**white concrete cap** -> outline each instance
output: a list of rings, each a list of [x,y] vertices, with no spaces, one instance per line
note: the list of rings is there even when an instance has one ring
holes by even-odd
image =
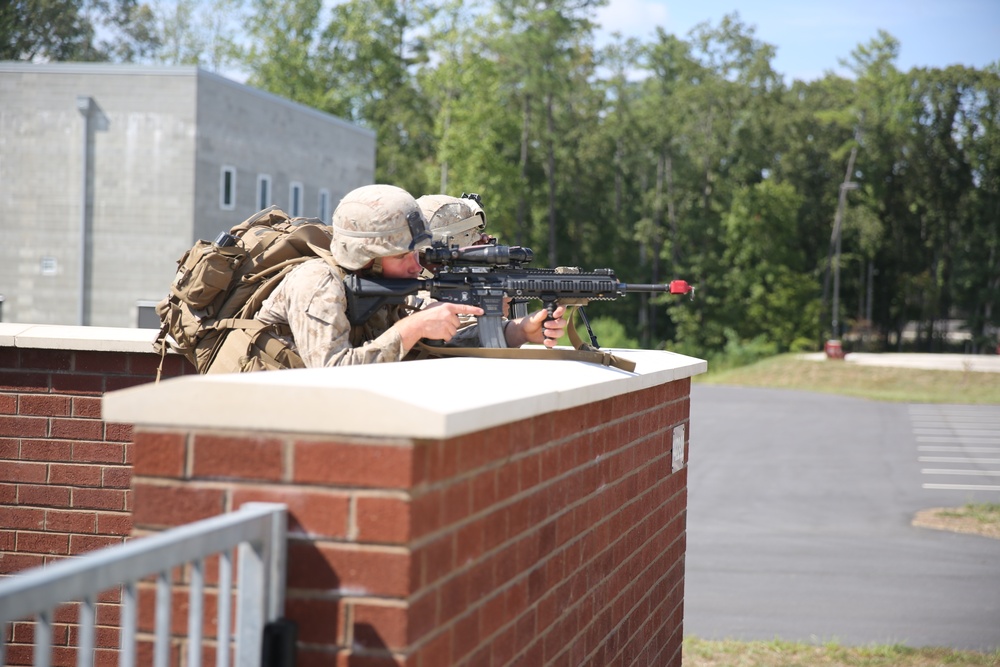
[[[150,329],[57,325],[48,325],[0,323],[0,346],[43,349],[105,351],[116,352],[153,352],[152,344],[159,330]]]
[[[103,400],[103,416],[106,421],[161,427],[186,427],[388,437],[447,438],[628,393],[703,373],[708,367],[706,361],[669,352],[642,350],[614,350],[614,354],[637,362],[635,373],[584,362],[557,360],[486,359],[465,357],[320,369],[307,369],[245,374],[185,376],[108,393]]]

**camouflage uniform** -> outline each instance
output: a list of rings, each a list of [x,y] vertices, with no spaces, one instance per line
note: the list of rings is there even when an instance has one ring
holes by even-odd
[[[363,325],[351,327],[346,315],[347,303],[342,273],[321,258],[305,262],[290,272],[262,305],[256,318],[267,323],[286,323],[291,331],[289,343],[298,352],[307,367],[318,367],[394,361],[403,359],[402,340],[392,326],[408,312],[404,306],[383,306]],[[400,255],[427,244],[430,239],[425,220],[413,197],[400,188],[386,185],[373,185],[359,188],[347,194],[341,201],[333,215],[332,262],[346,271],[359,271],[375,261],[375,273],[380,272],[381,257]]]
[[[295,268],[280,284],[262,306],[256,318],[268,323],[287,323],[292,332],[290,344],[298,353],[309,368],[395,361],[403,359],[402,341],[392,325],[408,312],[403,306],[388,306],[381,308],[361,326],[351,327],[346,314],[346,296],[341,276],[323,259],[312,259]]]

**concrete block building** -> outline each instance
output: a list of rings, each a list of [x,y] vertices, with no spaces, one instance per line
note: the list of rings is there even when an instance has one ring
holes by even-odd
[[[31,64],[0,61],[0,275],[0,322],[126,327],[159,326],[151,307],[165,295],[181,254],[198,239],[210,239],[272,203],[294,215],[318,217],[328,222],[339,199],[349,190],[375,181],[375,133],[343,120],[194,67],[159,67],[82,63]]]

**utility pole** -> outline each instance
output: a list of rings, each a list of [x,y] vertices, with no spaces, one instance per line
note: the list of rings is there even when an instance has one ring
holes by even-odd
[[[838,341],[840,337],[839,308],[840,280],[840,264],[842,229],[842,223],[848,190],[858,189],[858,184],[851,179],[857,153],[857,146],[853,146],[851,151],[844,181],[840,186],[837,206],[831,242],[835,247],[833,264],[834,276],[834,281],[832,303],[832,317],[831,338]]]

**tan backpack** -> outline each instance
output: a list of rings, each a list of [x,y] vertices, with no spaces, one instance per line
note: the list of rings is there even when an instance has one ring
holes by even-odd
[[[304,367],[302,360],[283,339],[289,335],[287,325],[269,325],[253,318],[263,302],[291,269],[310,258],[321,257],[333,264],[329,253],[332,229],[315,218],[292,218],[274,205],[257,213],[211,242],[200,240],[178,260],[178,269],[168,294],[155,308],[163,325],[152,347],[163,356],[168,349],[184,355],[200,373],[222,373]]]

